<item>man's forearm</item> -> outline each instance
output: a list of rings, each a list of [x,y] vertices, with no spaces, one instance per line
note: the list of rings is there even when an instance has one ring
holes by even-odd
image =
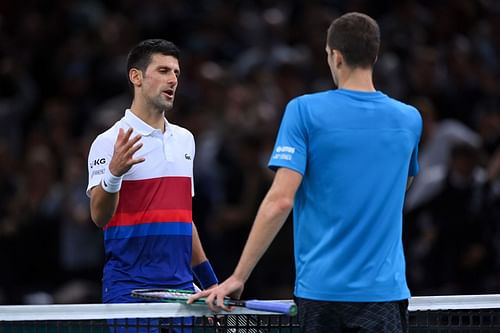
[[[210,263],[207,258],[202,246],[197,229],[194,223],[192,225],[192,257],[191,264],[194,275],[200,284],[203,289],[207,289],[213,287],[217,285],[219,281]]]
[[[251,273],[260,259],[266,251],[285,222],[293,206],[293,202],[285,198],[280,198],[269,193],[262,203],[257,214],[255,221],[238,264],[233,274],[238,280],[245,282],[247,281]]]
[[[193,267],[207,260],[207,258],[202,246],[197,229],[193,221],[192,228],[192,257],[191,264]]]
[[[119,192],[115,193],[110,193],[105,191],[100,184],[92,188],[90,203],[90,207],[91,217],[94,223],[99,227],[103,227],[110,221],[116,210],[118,203],[119,196]]]

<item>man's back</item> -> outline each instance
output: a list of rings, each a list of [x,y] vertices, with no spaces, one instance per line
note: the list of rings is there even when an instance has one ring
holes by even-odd
[[[274,167],[285,166],[303,174],[303,181],[296,195],[294,209],[295,246],[297,277],[296,295],[305,298],[340,301],[382,301],[406,298],[410,295],[406,286],[401,238],[402,228],[402,210],[407,177],[416,174],[416,149],[421,130],[421,119],[416,109],[394,100],[379,92],[360,92],[340,89],[302,96],[289,103],[277,141],[282,151],[294,151],[288,156],[276,153],[269,164]]]
[[[269,164],[276,172],[272,185],[261,204],[239,262],[232,275],[215,289],[202,292],[191,298],[189,303],[207,295],[207,302],[212,310],[229,309],[221,304],[225,296],[239,297],[251,272],[293,209],[294,223],[296,274],[295,293],[301,330],[312,333],[335,332],[399,333],[408,332],[407,298],[410,296],[405,277],[405,264],[401,238],[403,197],[407,186],[418,170],[417,148],[421,133],[422,121],[417,111],[376,91],[373,82],[373,66],[377,59],[380,46],[380,30],[376,21],[366,14],[351,12],[334,19],[327,31],[325,50],[327,63],[334,83],[339,89],[295,98],[287,106]]]

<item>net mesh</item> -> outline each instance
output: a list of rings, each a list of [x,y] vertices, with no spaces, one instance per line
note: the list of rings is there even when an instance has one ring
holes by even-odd
[[[0,322],[0,331],[5,333],[24,332],[28,333],[45,332],[63,333],[88,332],[124,333],[147,332],[160,332],[164,333],[185,332],[238,332],[245,333],[274,332],[298,332],[298,324],[291,319],[284,316],[276,315],[241,315],[227,315],[217,316],[216,318],[210,317],[188,318],[175,320],[173,319],[135,319],[131,318],[120,320],[121,319],[103,320],[62,320],[40,321],[27,321],[5,322]]]
[[[297,318],[239,308],[232,312],[215,316],[203,305],[192,305],[165,303],[139,303],[137,304],[92,304],[80,305],[0,306],[0,333],[64,333],[109,332],[116,333],[155,332],[167,333],[188,332],[299,332]],[[410,333],[450,333],[455,332],[482,333],[500,332],[500,295],[478,295],[476,296],[449,296],[415,297],[410,300]]]

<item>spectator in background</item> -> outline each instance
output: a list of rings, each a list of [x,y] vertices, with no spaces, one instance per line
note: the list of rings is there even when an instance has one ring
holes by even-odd
[[[25,176],[13,196],[11,205],[6,220],[11,224],[10,236],[13,241],[12,246],[8,252],[11,257],[12,268],[15,278],[15,284],[12,292],[17,302],[53,302],[50,292],[62,281],[58,263],[59,247],[59,232],[63,194],[60,183],[56,181],[57,170],[54,156],[50,148],[43,143],[30,148],[22,165]]]
[[[10,267],[6,269],[0,275],[0,304],[9,304],[13,299],[15,293],[13,291],[17,283],[17,264],[16,259],[12,254],[12,249],[17,247],[16,237],[18,230],[18,222],[15,220],[16,216],[13,210],[14,199],[17,195],[19,190],[18,178],[20,177],[15,164],[16,160],[13,155],[6,142],[2,140],[0,140],[0,174],[0,264],[4,267]],[[24,264],[31,265],[30,261]]]
[[[82,188],[86,186],[86,173],[81,166],[86,163],[86,152],[82,152],[87,145],[80,145],[81,149],[76,149],[65,157],[63,184],[64,196],[61,209],[60,243],[60,271],[64,277],[59,288],[55,290],[54,297],[55,303],[96,303],[101,301],[101,286],[96,280],[96,276],[101,276],[103,257],[103,243],[101,231],[90,223],[89,200]]]
[[[460,122],[454,119],[439,119],[439,115],[431,99],[423,97],[417,97],[412,100],[414,105],[418,108],[422,115],[423,121],[423,130],[421,143],[419,149],[419,163],[421,167],[421,171],[419,175],[415,180],[407,195],[405,205],[405,211],[410,212],[426,201],[437,192],[447,171],[449,158],[452,147],[457,144],[465,143],[478,148],[481,146],[481,139],[480,135]]]
[[[34,104],[37,97],[37,89],[30,75],[17,60],[15,55],[7,53],[0,46],[0,138],[7,143],[8,150],[17,158],[21,158],[20,154],[23,142],[23,132],[25,121],[29,118],[29,114]]]
[[[497,228],[493,221],[484,218],[485,210],[488,206],[485,188],[487,180],[487,175],[480,163],[481,154],[480,149],[465,143],[459,143],[452,147],[446,175],[441,181],[440,190],[412,213],[413,217],[408,223],[415,223],[420,227],[416,243],[411,243],[413,251],[409,251],[409,255],[416,255],[415,260],[425,269],[421,272],[408,271],[412,277],[412,282],[428,294],[464,294],[479,293],[478,286],[487,287],[487,280],[494,271],[494,246],[491,236]]]

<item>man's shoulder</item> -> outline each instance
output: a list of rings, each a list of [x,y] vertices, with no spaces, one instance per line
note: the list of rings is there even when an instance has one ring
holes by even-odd
[[[188,129],[178,125],[177,124],[169,123],[169,125],[174,134],[174,135],[178,135],[182,137],[191,138],[193,138],[193,135]]]
[[[403,119],[411,126],[417,131],[420,131],[423,123],[422,117],[418,109],[415,107],[402,101],[389,97],[387,103],[391,103],[392,105],[391,109],[392,111],[396,110],[397,112],[390,113],[394,115]]]
[[[322,92],[317,92],[300,95],[293,98],[289,101],[288,106],[289,109],[304,109],[302,110],[315,109],[319,105],[328,101],[331,97],[331,91],[320,91]]]
[[[394,105],[394,106],[406,111],[418,113],[418,110],[413,106],[402,101],[398,99],[392,98],[394,97],[387,96],[387,102],[385,103],[390,103]]]
[[[106,130],[102,132],[98,135],[96,137],[94,140],[94,144],[105,144],[110,142],[114,144],[115,140],[116,142],[116,136],[117,138],[119,128],[124,126],[120,125],[121,120],[119,120]]]
[[[311,93],[304,94],[296,97],[291,100],[292,101],[296,100],[299,101],[307,102],[318,101],[322,100],[331,96],[331,90],[326,90],[328,91],[323,91]]]

